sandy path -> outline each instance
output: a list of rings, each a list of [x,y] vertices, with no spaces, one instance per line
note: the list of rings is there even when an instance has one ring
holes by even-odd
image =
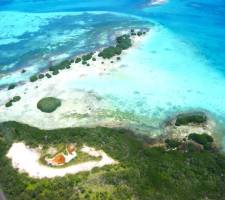
[[[98,151],[93,148],[92,148],[85,146],[80,150],[86,153],[87,153],[92,156],[100,156],[103,158],[99,161],[90,161],[63,168],[53,168],[39,164],[40,153],[35,149],[32,149],[26,146],[24,143],[20,142],[21,143],[14,143],[9,150],[7,154],[7,157],[11,159],[13,167],[18,169],[20,173],[21,172],[26,172],[30,177],[37,178],[51,178],[59,176],[61,177],[66,175],[67,174],[75,174],[84,171],[89,171],[96,167],[100,168],[106,165],[118,164],[116,163],[118,162],[114,160],[110,157],[104,152],[102,151]]]

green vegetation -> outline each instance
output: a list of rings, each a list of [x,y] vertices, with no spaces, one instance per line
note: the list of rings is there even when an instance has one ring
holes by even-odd
[[[2,136],[0,143],[0,184],[8,200],[28,200],[35,199],[47,200],[51,199],[58,200],[125,200],[129,199],[152,200],[179,200],[208,199],[219,200],[224,199],[225,177],[225,155],[218,152],[206,151],[182,151],[178,150],[168,151],[163,148],[149,147],[140,137],[136,138],[131,132],[124,130],[99,127],[95,128],[71,128],[55,130],[42,130],[14,122],[7,122],[0,124],[0,132]],[[97,168],[89,172],[85,172],[74,175],[73,174],[61,177],[50,179],[33,179],[25,174],[18,173],[18,171],[12,167],[11,162],[5,155],[13,142],[22,140],[32,147],[36,147],[39,145],[53,145],[70,143],[85,144],[103,150],[114,159],[119,161],[119,164]]]
[[[193,133],[189,135],[188,138],[190,140],[192,140],[199,144],[203,145],[204,149],[207,149],[205,150],[211,149],[211,146],[213,142],[213,140],[212,136],[209,135],[204,133],[205,134],[199,134]]]
[[[123,35],[116,38],[116,46],[111,46],[104,49],[98,54],[98,56],[103,58],[105,59],[109,59],[115,56],[115,55],[119,55],[121,54],[123,50],[127,49],[132,46],[131,40],[129,35]]]
[[[176,119],[175,125],[178,126],[187,125],[191,123],[195,124],[199,124],[204,123],[207,121],[207,116],[203,113],[197,112],[199,113],[187,113],[179,114]]]
[[[168,148],[175,148],[180,147],[178,146],[182,143],[181,142],[175,139],[167,139],[166,138],[165,143]]]
[[[73,60],[67,60],[63,61],[60,63],[56,65],[49,67],[49,71],[53,71],[53,72],[66,69],[66,68],[72,64]]]
[[[14,89],[17,85],[13,83],[14,84],[10,84],[8,87],[8,90],[10,90]]]
[[[58,70],[54,70],[52,73],[52,75],[56,75],[60,73],[59,72]]]
[[[120,48],[111,46],[112,47],[108,47],[102,50],[98,55],[99,57],[103,57],[105,60],[106,58],[109,59],[116,55],[120,55],[122,52],[122,50]]]
[[[25,73],[26,71],[27,70],[23,69],[22,68],[21,73]]]
[[[16,102],[20,100],[22,98],[19,96],[14,96],[12,100],[12,102]]]
[[[5,106],[6,107],[11,107],[13,105],[12,102],[13,101],[10,101],[6,103]]]
[[[37,81],[38,79],[37,75],[34,75],[30,77],[30,81],[33,82]]]
[[[125,35],[120,36],[116,38],[117,43],[117,47],[121,48],[123,50],[130,48],[132,45],[131,41],[130,36],[125,34]]]
[[[48,78],[51,78],[52,76],[48,73],[47,72],[45,76]]]
[[[91,59],[93,55],[93,53],[88,53],[90,54],[86,54],[82,56],[82,61],[85,62]]]
[[[96,58],[92,58],[92,61],[96,61]]]
[[[43,112],[50,113],[56,110],[57,108],[61,106],[61,100],[58,99],[53,97],[47,97],[42,99],[38,102],[37,107],[37,108]]]
[[[143,33],[140,31],[138,31],[137,34],[139,36],[141,36]]]
[[[12,106],[14,102],[16,102],[20,101],[21,97],[19,96],[14,96],[11,100],[8,100],[10,101],[5,104],[5,107],[11,107]]]
[[[39,74],[38,78],[41,79],[45,78],[44,77],[44,74]]]
[[[86,61],[82,61],[83,66],[84,65],[87,65],[87,62]]]
[[[75,61],[75,63],[77,63],[81,62],[81,58],[77,57]]]

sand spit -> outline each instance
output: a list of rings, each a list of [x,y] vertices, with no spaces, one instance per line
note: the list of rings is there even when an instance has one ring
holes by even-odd
[[[84,126],[93,127],[98,125],[103,126],[109,126],[113,125],[117,126],[121,126],[120,122],[117,122],[112,118],[103,117],[99,118],[97,114],[103,110],[112,108],[109,102],[102,98],[94,91],[80,90],[76,88],[76,83],[87,78],[96,79],[106,76],[119,70],[123,67],[122,63],[116,56],[111,59],[104,59],[100,57],[97,57],[98,51],[92,56],[96,58],[96,61],[91,60],[87,62],[91,65],[90,66],[82,65],[82,63],[72,63],[70,69],[62,70],[59,74],[48,79],[46,77],[35,82],[28,82],[11,90],[6,89],[0,90],[0,107],[1,113],[0,118],[0,122],[8,121],[12,121],[12,120],[28,124],[43,129],[54,129],[68,127],[77,127]],[[63,105],[53,113],[44,113],[37,109],[37,102],[44,97],[48,97],[49,96],[59,98]],[[151,36],[152,29],[143,36],[131,36],[132,42],[132,47],[127,50],[124,50],[120,56],[122,61],[124,56],[134,49],[139,47],[143,43],[145,38]],[[20,96],[21,100],[17,102],[10,107],[5,107],[6,102],[15,96]]]
[[[14,143],[9,150],[6,156],[12,160],[12,163],[13,167],[19,170],[19,172],[23,172],[27,173],[30,177],[42,179],[40,178],[48,178],[61,177],[66,175],[67,174],[76,174],[80,172],[89,171],[96,167],[100,168],[106,165],[108,165],[117,164],[118,162],[114,160],[110,157],[103,151],[99,150],[98,151],[93,148],[84,145],[81,151],[95,157],[97,157],[101,156],[101,160],[97,161],[90,161],[70,166],[63,168],[54,168],[42,165],[39,161],[40,155],[41,155],[39,150],[30,148],[20,141],[19,143]]]

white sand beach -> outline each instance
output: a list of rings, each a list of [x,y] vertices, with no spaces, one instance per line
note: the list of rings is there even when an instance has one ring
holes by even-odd
[[[101,160],[97,161],[90,161],[70,166],[63,168],[54,168],[42,165],[39,161],[40,155],[41,155],[39,150],[30,148],[20,141],[19,143],[14,143],[9,150],[7,154],[7,157],[11,159],[13,167],[19,170],[19,172],[23,172],[27,173],[30,177],[37,178],[51,178],[59,176],[60,177],[64,176],[67,174],[76,174],[80,172],[87,171],[91,171],[92,169],[97,167],[100,168],[106,165],[108,165],[117,164],[118,162],[114,160],[110,157],[103,151],[99,150],[95,150],[95,149],[84,145],[82,149],[81,147],[81,151],[95,157],[97,157],[101,156]]]

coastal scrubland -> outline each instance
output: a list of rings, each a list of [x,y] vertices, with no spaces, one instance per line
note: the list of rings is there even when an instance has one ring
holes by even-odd
[[[177,199],[181,200],[196,199],[224,199],[225,177],[225,155],[215,148],[192,148],[201,145],[201,140],[196,139],[193,135],[187,140],[179,140],[178,148],[167,147],[167,145],[162,146],[152,145],[151,139],[139,137],[127,130],[98,127],[94,128],[69,128],[54,130],[42,130],[15,122],[5,122],[0,125],[0,183],[7,198],[15,200],[38,199],[46,200],[49,199],[119,199],[148,199],[160,200],[165,199],[172,200]],[[41,179],[39,180],[31,178],[25,174],[22,174],[12,167],[10,160],[5,156],[12,143],[16,141],[22,141],[31,147],[36,147],[39,145],[55,145],[65,143],[74,142],[78,144],[86,144],[105,151],[110,156],[119,162],[117,165],[103,167],[91,171],[63,177],[50,179]],[[213,143],[212,137],[204,135],[207,143]]]

